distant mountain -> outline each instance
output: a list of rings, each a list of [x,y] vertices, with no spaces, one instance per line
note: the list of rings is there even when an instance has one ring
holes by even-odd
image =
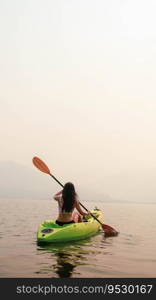
[[[59,185],[55,181],[51,179],[51,177],[39,171],[32,165],[32,168],[20,164],[15,162],[9,161],[0,162],[0,199],[52,199],[54,193],[60,189]],[[107,201],[111,202],[114,201],[110,196],[100,193],[93,189],[87,189],[85,184],[83,187],[81,184],[81,188],[78,191],[79,199],[82,201],[91,201],[91,202],[96,200],[101,201]]]
[[[25,198],[36,199],[40,199],[51,198],[51,196],[55,191],[56,190],[54,184],[52,186],[52,183],[49,177],[45,174],[40,172],[32,166],[32,169],[23,165],[10,161],[5,161],[7,162],[0,162],[0,198],[5,198],[9,199],[16,198],[27,199]]]

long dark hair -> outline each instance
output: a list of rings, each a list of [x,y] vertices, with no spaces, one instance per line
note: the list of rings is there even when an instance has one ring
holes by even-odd
[[[65,212],[69,212],[73,209],[75,200],[77,195],[75,191],[75,189],[74,185],[70,182],[69,182],[65,184],[62,192],[63,204],[62,211],[64,210]]]

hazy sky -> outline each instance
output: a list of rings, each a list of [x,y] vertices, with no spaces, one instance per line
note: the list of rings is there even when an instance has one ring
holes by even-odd
[[[156,73],[156,1],[148,0],[51,0],[0,0],[0,9],[0,110],[1,126],[0,130],[1,142],[1,161],[12,160],[23,164],[32,167],[31,158],[36,155],[45,160],[53,172],[65,181],[72,180],[79,186],[86,185],[109,194],[114,198],[129,199],[156,199]]]

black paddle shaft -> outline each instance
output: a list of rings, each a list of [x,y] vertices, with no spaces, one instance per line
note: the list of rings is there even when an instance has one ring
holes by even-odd
[[[57,179],[54,175],[50,174],[51,177],[58,183],[63,187],[64,187],[61,183],[61,182],[57,180]]]
[[[89,212],[89,213],[95,220],[96,218],[96,222],[97,221],[102,225],[103,225],[93,214],[89,211],[88,210],[85,206],[84,208],[84,205],[79,202],[82,207],[88,212]],[[57,179],[54,175],[50,174],[51,177],[59,184],[63,187],[65,186],[63,185],[61,185],[63,184],[59,181]]]

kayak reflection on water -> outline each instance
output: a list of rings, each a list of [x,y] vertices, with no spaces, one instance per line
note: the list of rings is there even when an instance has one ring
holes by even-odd
[[[80,242],[66,243],[66,245],[55,245],[51,244],[47,245],[40,245],[38,250],[43,251],[45,251],[45,254],[51,254],[50,260],[52,263],[50,266],[46,267],[47,268],[43,267],[42,268],[39,272],[36,272],[42,274],[45,273],[51,273],[52,277],[56,276],[62,278],[69,278],[73,276],[73,275],[77,275],[79,274],[76,270],[78,266],[86,265],[86,255],[88,254],[88,250],[85,250],[81,247],[86,244],[87,246],[88,245],[88,239]]]
[[[78,266],[77,260],[76,256],[74,259],[72,255],[68,253],[68,254],[64,252],[57,252],[57,254],[55,254],[57,258],[57,265],[56,263],[53,267],[56,273],[61,278],[67,278],[72,277],[73,272],[76,267],[77,266]]]

